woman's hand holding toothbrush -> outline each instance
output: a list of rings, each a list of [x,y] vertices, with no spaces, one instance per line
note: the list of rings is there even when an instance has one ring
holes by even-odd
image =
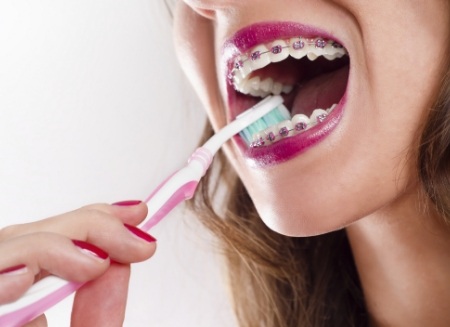
[[[124,201],[113,205],[101,204],[90,205],[68,213],[27,224],[10,226],[0,230],[0,305],[11,302],[19,298],[37,281],[50,274],[72,281],[82,283],[92,281],[79,289],[75,297],[72,314],[72,326],[99,326],[108,321],[109,326],[122,326],[125,308],[130,270],[129,264],[146,260],[152,256],[156,249],[156,240],[136,227],[147,215],[147,204],[137,201]],[[46,326],[45,317],[39,317],[28,326]]]
[[[268,97],[239,115],[235,120],[221,129],[192,154],[187,164],[164,180],[145,200],[148,207],[140,203],[120,203],[112,206],[106,205],[97,205],[86,207],[72,213],[34,223],[6,228],[0,232],[0,254],[5,253],[4,257],[0,257],[0,285],[5,291],[0,299],[0,325],[7,327],[16,327],[24,325],[67,296],[80,289],[76,296],[73,312],[72,326],[98,326],[107,321],[121,326],[123,320],[129,274],[128,264],[144,260],[152,256],[155,250],[155,239],[142,231],[148,231],[160,221],[176,206],[181,202],[192,197],[200,180],[210,165],[214,156],[223,144],[236,134],[247,128],[252,129],[253,124],[259,125],[273,115],[278,116],[280,111],[287,110],[282,104],[284,99],[279,96]],[[55,275],[43,279],[33,285],[36,276],[42,277],[42,273]],[[94,280],[96,281],[80,288],[84,282]],[[123,266],[110,265],[111,259]],[[134,227],[139,221],[141,230]]]

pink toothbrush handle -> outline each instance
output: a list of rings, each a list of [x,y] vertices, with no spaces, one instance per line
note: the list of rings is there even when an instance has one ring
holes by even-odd
[[[24,296],[14,303],[0,306],[0,327],[19,327],[34,319],[59,302],[79,289],[84,284],[80,283],[69,282],[58,277],[54,276],[48,276],[31,287]],[[158,223],[166,215],[179,203],[192,196],[198,183],[193,181],[184,185],[172,195],[169,199],[144,225],[142,229],[148,230]]]
[[[192,198],[199,182],[211,164],[213,156],[209,150],[203,147],[199,147],[191,156],[186,166],[172,174],[155,189],[145,201],[148,205],[149,211],[149,217],[141,224],[140,228],[145,231],[148,231],[158,223],[175,207],[182,201]]]
[[[191,199],[197,187],[198,182],[192,181],[185,184],[177,190],[159,210],[149,219],[144,222],[140,228],[145,231],[148,231],[157,224],[174,208],[180,203],[187,199]],[[149,203],[151,201],[151,197],[145,202]]]
[[[71,282],[67,281],[55,276],[48,276],[31,287],[19,300],[14,303],[0,306],[0,327],[19,327],[34,319],[53,306],[65,298],[79,289],[84,284]],[[168,200],[144,225],[142,229],[148,230],[154,226],[178,204],[188,198],[192,197],[198,183],[192,180],[179,188]]]
[[[209,151],[200,147],[192,156],[187,166],[179,170],[173,174],[158,186],[152,194],[144,201],[148,203],[149,215],[140,228],[145,231],[149,230],[158,223],[175,207],[181,202],[192,197],[200,179],[208,168],[212,160],[212,156]],[[18,300],[12,303],[0,306],[0,327],[19,327],[37,317],[57,303],[80,288],[84,284],[71,282],[67,281],[55,276],[48,276],[35,284]]]
[[[32,286],[20,300],[10,304],[0,306],[0,326],[5,327],[19,327],[34,319],[53,306],[80,288],[82,284],[67,281],[55,276],[48,276]]]

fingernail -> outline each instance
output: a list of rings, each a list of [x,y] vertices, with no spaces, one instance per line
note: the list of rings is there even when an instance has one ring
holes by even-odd
[[[4,269],[0,271],[0,275],[17,275],[26,273],[28,270],[26,265],[22,264],[18,265]]]
[[[150,235],[146,233],[140,229],[134,226],[128,224],[124,224],[125,227],[131,232],[135,235],[144,240],[150,243],[156,242],[156,239]]]
[[[102,260],[106,260],[109,256],[108,253],[97,247],[92,244],[83,241],[77,240],[72,240],[72,241],[83,253],[88,254],[94,257],[98,258]]]
[[[111,205],[120,206],[134,206],[142,203],[142,201],[138,200],[125,200],[127,201],[122,201],[114,203]]]

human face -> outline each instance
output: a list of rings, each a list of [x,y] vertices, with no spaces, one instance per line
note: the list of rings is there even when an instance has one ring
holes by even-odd
[[[296,114],[301,113],[308,115],[316,108],[328,108],[335,102],[336,107],[323,121],[305,131],[263,147],[247,148],[238,136],[224,146],[227,156],[246,187],[263,221],[273,230],[289,236],[305,236],[319,234],[342,228],[362,218],[391,207],[408,192],[417,191],[414,152],[420,131],[442,75],[442,63],[448,50],[450,23],[448,1],[382,0],[372,1],[350,0],[186,0],[178,4],[175,22],[175,42],[181,63],[205,107],[213,127],[217,130],[233,120],[238,114],[260,98],[239,94],[244,88],[229,79],[237,74],[235,64],[241,60],[253,63],[252,52],[259,61],[264,54],[257,58],[257,46],[265,45],[270,52],[280,39],[284,41],[282,51],[295,51],[295,41],[312,42],[311,51],[322,50],[319,43],[322,39],[328,42],[326,49],[340,49],[336,42],[344,47],[346,54],[343,59],[329,61],[322,57],[315,61],[287,59],[252,72],[249,77],[259,76],[261,80],[270,77],[284,85],[293,85],[294,89],[285,97],[287,107]]]

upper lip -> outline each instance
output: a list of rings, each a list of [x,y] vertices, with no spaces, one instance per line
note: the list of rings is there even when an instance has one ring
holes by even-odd
[[[228,69],[232,68],[234,58],[243,53],[258,45],[282,38],[287,38],[299,36],[306,37],[321,37],[334,40],[345,46],[342,42],[333,35],[319,28],[294,22],[261,22],[250,25],[239,30],[224,42],[222,49],[222,61]],[[229,73],[229,70],[226,71],[226,77]]]

